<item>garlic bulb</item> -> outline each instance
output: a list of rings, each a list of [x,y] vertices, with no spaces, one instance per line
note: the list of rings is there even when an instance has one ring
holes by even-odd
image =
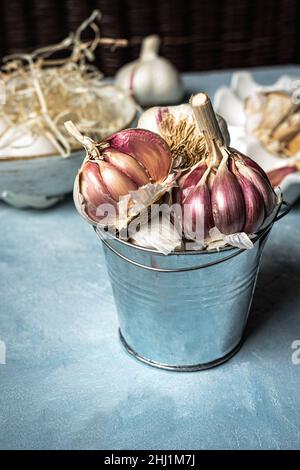
[[[265,173],[254,161],[226,145],[208,96],[202,92],[191,98],[191,104],[199,130],[205,135],[206,143],[206,152],[205,157],[180,179],[179,185],[180,189],[180,198],[184,212],[183,225],[184,233],[187,238],[194,238],[195,234],[205,240],[209,238],[210,230],[215,227],[224,235],[234,234],[242,232],[249,234],[257,232],[276,207],[277,198]]]
[[[154,183],[163,183],[167,178],[170,172],[172,161],[172,157],[168,147],[161,137],[147,130],[135,129],[129,129],[121,131],[98,143],[80,135],[70,123],[65,123],[67,129],[87,147],[87,155],[77,176],[74,186],[74,200],[79,213],[92,224],[100,222],[105,217],[100,210],[102,205],[107,204],[118,213],[118,203],[123,196],[127,196],[131,192],[150,185],[153,190]]]
[[[205,140],[203,134],[200,133],[193,114],[192,108],[188,103],[176,106],[160,107],[153,107],[145,111],[140,117],[137,127],[150,130],[162,136],[170,148],[174,159],[175,159],[174,167],[188,168],[196,163],[204,156],[205,150]],[[230,138],[226,122],[222,117],[217,115],[217,120],[225,142],[229,145]]]
[[[139,104],[148,106],[158,104],[170,104],[178,102],[183,98],[184,93],[182,83],[179,74],[173,65],[165,58],[158,56],[160,41],[158,36],[154,35],[147,37],[143,40],[140,57],[136,60],[127,64],[120,69],[116,75],[115,84],[125,90],[133,94]]]

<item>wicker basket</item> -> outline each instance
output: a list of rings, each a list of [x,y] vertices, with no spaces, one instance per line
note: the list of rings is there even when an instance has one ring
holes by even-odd
[[[215,0],[131,0],[124,1],[112,0],[85,1],[77,0],[41,0],[33,2],[22,0],[1,1],[0,28],[0,56],[13,52],[30,50],[35,47],[59,41],[76,28],[91,12],[94,8],[99,8],[103,14],[102,27],[102,34],[111,37],[124,37],[129,39],[129,48],[112,51],[107,47],[102,47],[97,54],[97,64],[106,75],[113,75],[122,64],[136,57],[143,37],[152,33],[158,33],[162,39],[162,53],[167,57],[182,71],[192,71],[274,64],[294,63],[300,61],[300,43],[298,39],[297,25],[300,14],[300,3],[295,0],[242,0],[226,0],[222,2]]]

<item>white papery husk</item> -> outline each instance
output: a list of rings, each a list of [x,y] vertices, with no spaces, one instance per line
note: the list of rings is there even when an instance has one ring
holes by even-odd
[[[173,173],[167,177],[165,181],[158,183],[149,183],[141,187],[135,191],[130,191],[128,195],[121,198],[118,204],[117,204],[119,212],[116,218],[109,219],[103,223],[101,222],[97,225],[106,225],[110,227],[115,228],[120,231],[126,228],[131,220],[136,217],[145,214],[150,206],[157,203],[160,199],[176,185],[176,175]],[[127,205],[128,211],[124,210]]]
[[[257,233],[246,234],[245,232],[240,232],[233,234],[226,235],[221,233],[215,226],[209,231],[210,239],[206,248],[208,250],[218,250],[227,246],[235,247],[241,249],[253,249],[253,244],[252,240],[257,236]],[[272,222],[276,216],[279,210],[282,203],[282,195],[278,187],[277,194],[277,203],[272,212],[264,221],[259,231],[266,229]]]
[[[154,249],[166,255],[174,251],[182,249],[182,237],[175,225],[171,223],[169,218],[165,215],[157,214],[151,217],[151,223],[147,222],[141,225],[140,230],[135,233],[130,239],[132,243],[145,248]]]

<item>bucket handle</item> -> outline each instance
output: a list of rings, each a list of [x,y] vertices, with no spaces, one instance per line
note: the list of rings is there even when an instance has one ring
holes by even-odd
[[[100,235],[98,230],[98,235],[105,246],[112,252],[117,256],[127,262],[137,267],[145,269],[151,271],[165,273],[177,273],[197,270],[211,267],[222,263],[232,259],[237,256],[241,253],[245,251],[245,249],[239,249],[227,256],[218,260],[200,265],[193,266],[189,267],[170,269],[163,268],[159,268],[145,265],[132,260],[121,253],[114,248]],[[260,232],[255,239],[255,241],[259,240],[266,235],[271,229],[274,223],[278,221],[286,215],[288,214],[291,208],[287,202],[283,201],[282,200],[282,204],[287,208],[283,212],[279,212],[274,219],[271,224]]]
[[[285,201],[283,200],[281,204],[281,207],[278,213],[274,219],[273,223],[277,222],[278,221],[284,217],[289,213],[291,209],[291,205]],[[286,207],[284,208],[286,209],[281,212],[281,210],[282,206]]]

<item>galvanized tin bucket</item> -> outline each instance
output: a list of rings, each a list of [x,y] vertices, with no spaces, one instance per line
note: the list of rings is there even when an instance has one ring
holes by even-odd
[[[274,222],[283,217],[287,211],[276,216],[273,222],[254,239],[254,247],[249,250],[229,248],[214,252],[188,252],[172,253],[166,256],[149,249],[139,247],[112,237],[102,239],[107,265],[119,318],[121,342],[129,353],[145,363],[160,368],[178,371],[195,371],[210,368],[223,363],[234,355],[241,346],[255,286],[262,251]]]

